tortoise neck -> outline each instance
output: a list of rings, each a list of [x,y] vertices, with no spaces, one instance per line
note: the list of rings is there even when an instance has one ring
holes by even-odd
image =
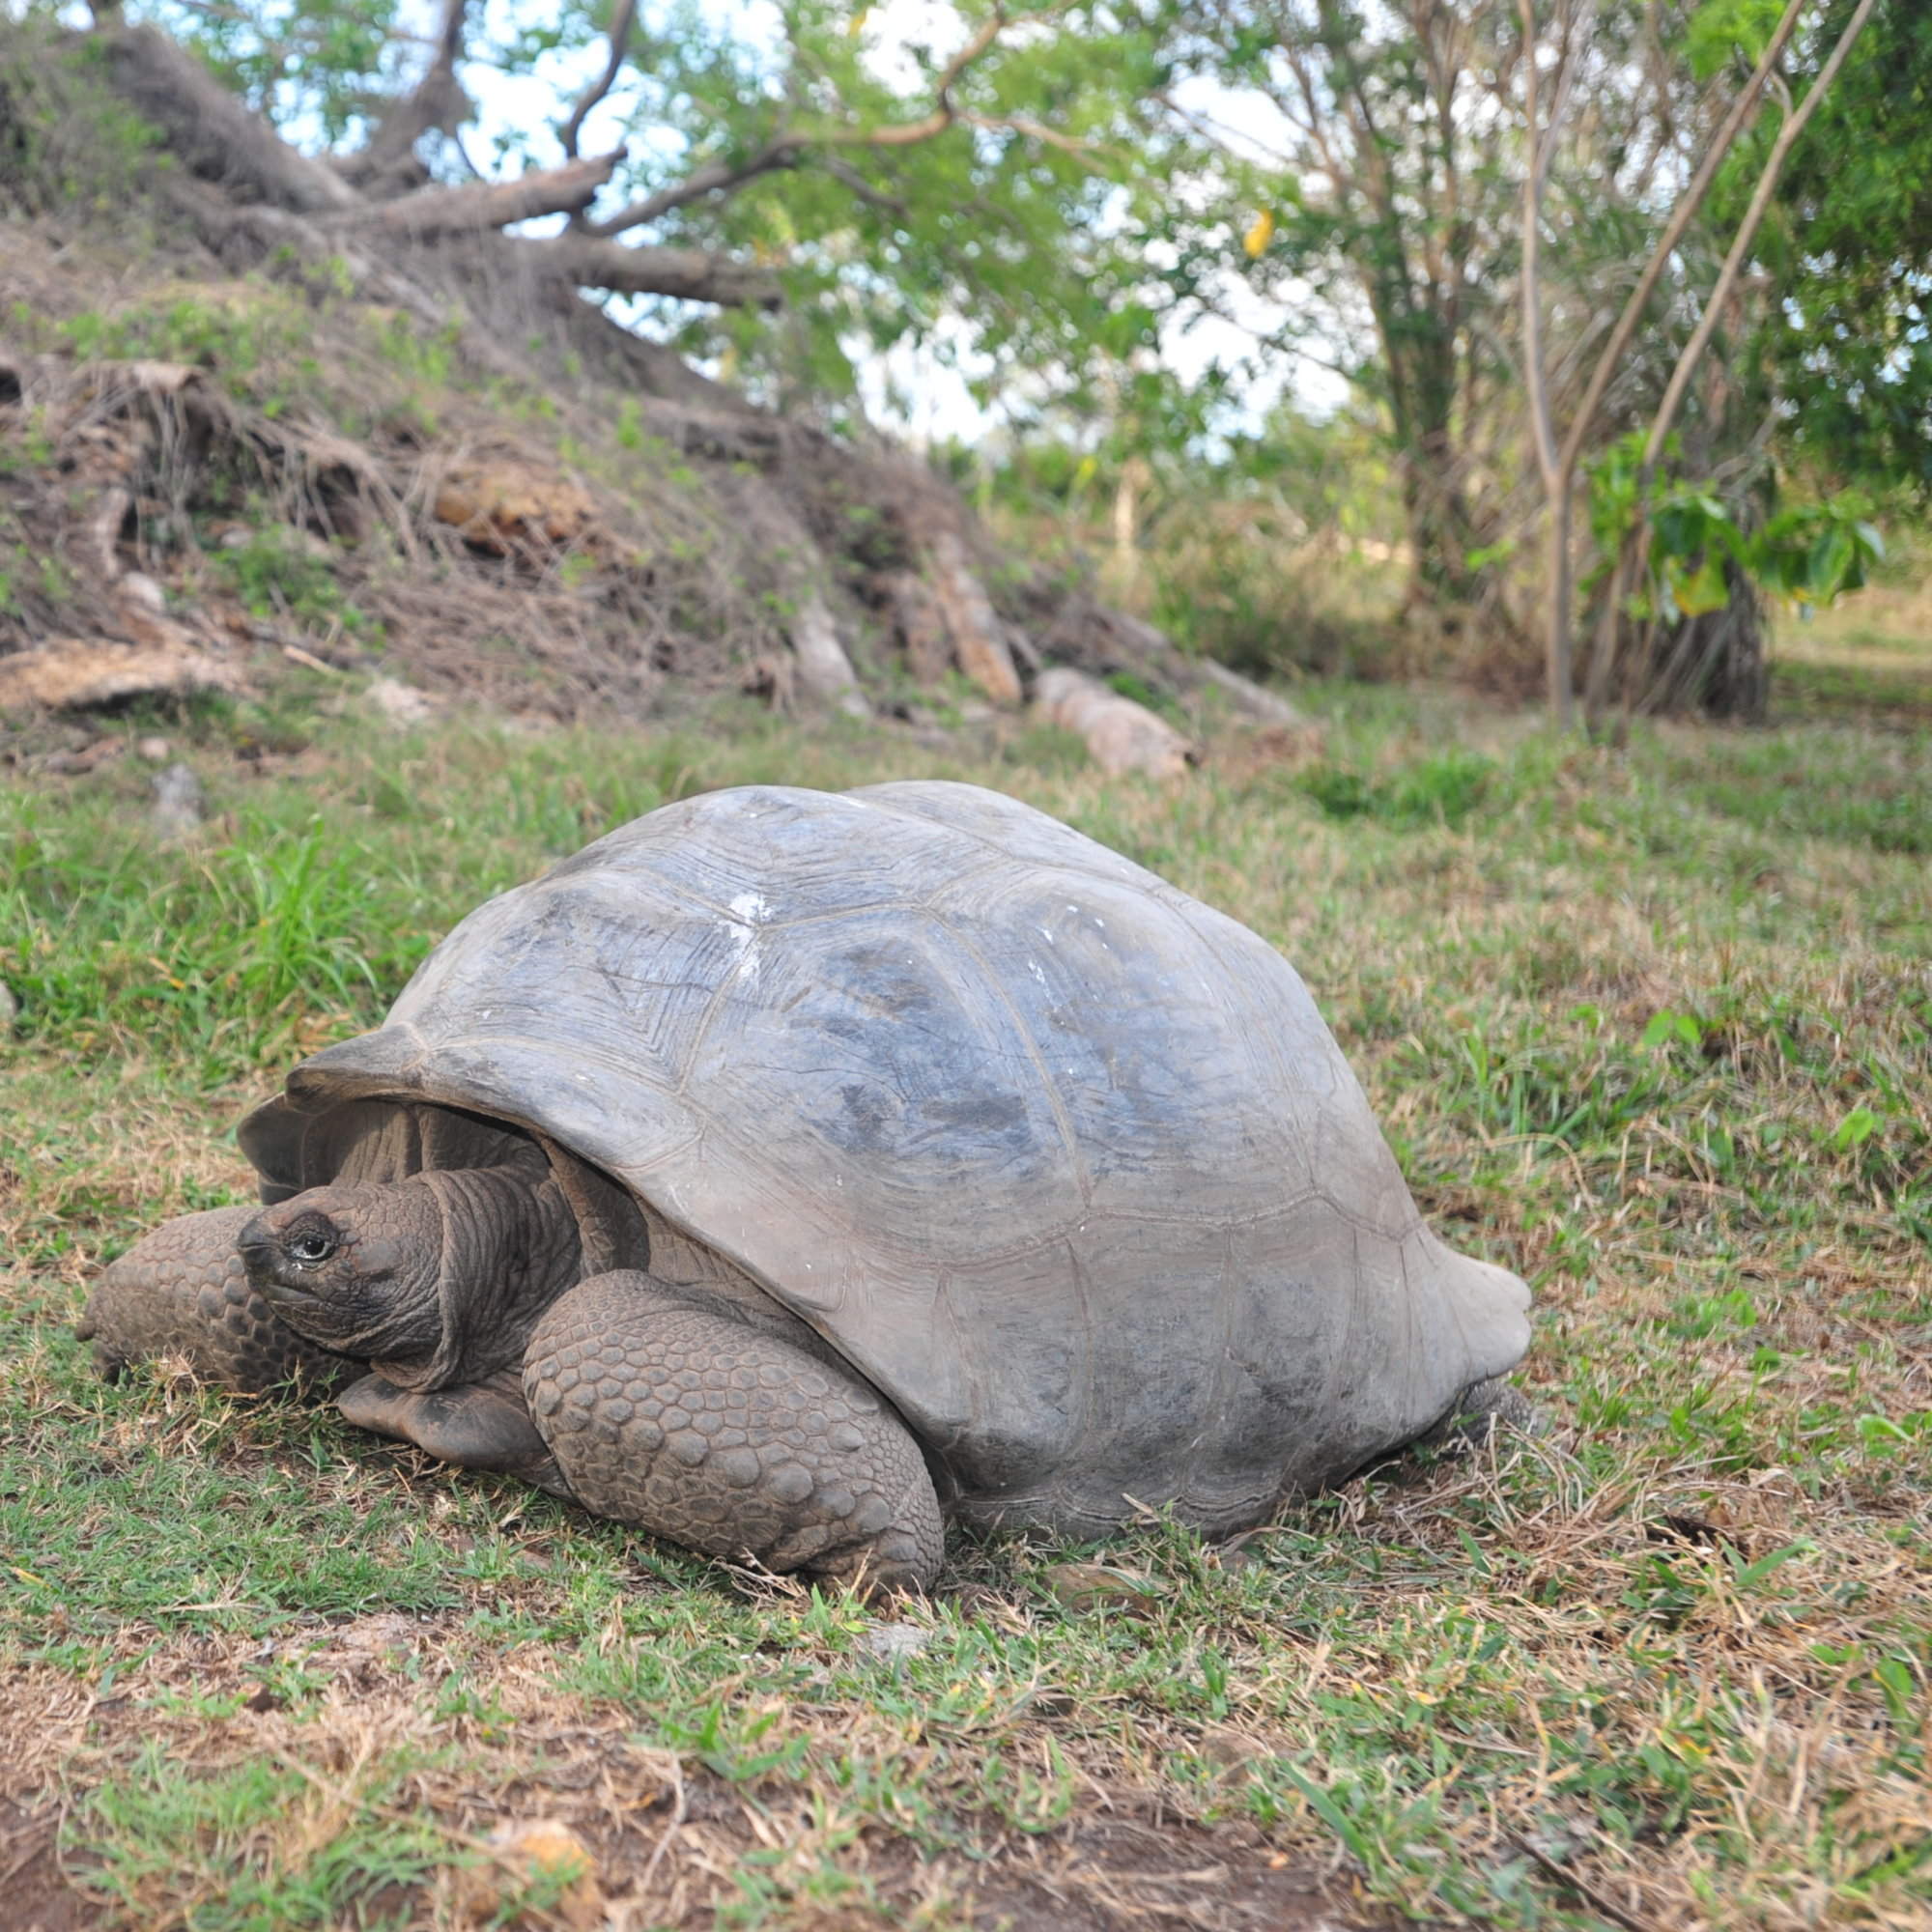
[[[439,1321],[435,1346],[427,1357],[374,1365],[397,1385],[420,1391],[466,1384],[519,1364],[536,1321],[581,1275],[581,1248],[577,1219],[554,1177],[501,1167],[428,1171],[402,1184],[426,1188],[437,1202],[442,1226],[441,1264],[437,1286]]]

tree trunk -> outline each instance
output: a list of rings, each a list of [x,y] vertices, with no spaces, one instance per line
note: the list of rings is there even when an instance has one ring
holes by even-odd
[[[1575,705],[1573,631],[1572,487],[1569,477],[1561,478],[1547,508],[1546,673],[1548,699],[1557,727],[1566,732],[1572,728]]]
[[[1474,601],[1479,580],[1467,561],[1474,545],[1466,508],[1452,479],[1453,456],[1446,430],[1424,438],[1403,462],[1402,496],[1411,556],[1408,601],[1451,617]]]
[[[1654,623],[1626,633],[1627,659],[1622,670],[1626,716],[1695,715],[1746,724],[1762,722],[1767,708],[1769,680],[1765,658],[1763,608],[1753,588],[1734,566],[1725,566],[1730,600],[1722,609],[1670,621]]]

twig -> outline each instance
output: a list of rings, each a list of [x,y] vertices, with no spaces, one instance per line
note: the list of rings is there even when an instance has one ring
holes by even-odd
[[[292,662],[308,668],[333,674],[341,674],[340,668],[298,645],[285,643],[281,646],[283,655]]]
[[[582,129],[588,113],[610,93],[627,57],[636,13],[636,0],[617,0],[608,37],[607,62],[602,73],[587,86],[557,133],[567,157],[577,159]]]
[[[1084,156],[1082,144],[1034,123],[976,118],[956,107],[952,92],[964,73],[988,51],[1013,20],[1000,5],[942,68],[935,84],[935,106],[918,120],[871,128],[849,126],[811,130],[784,129],[742,162],[709,161],[687,177],[633,203],[602,221],[586,224],[585,232],[600,239],[610,239],[709,194],[729,191],[763,174],[794,166],[808,150],[849,148],[893,149],[920,144],[939,136],[960,123],[1000,128],[1031,136]],[[1035,24],[1064,10],[1063,3],[1021,16],[1021,24]]]
[[[687,1797],[679,1761],[672,1755],[670,1762],[674,1795],[672,1815],[639,1874],[636,1883],[638,1895],[641,1897],[646,1891],[657,1867],[674,1836],[681,1828],[687,1817]]]
[[[1630,1932],[1658,1932],[1650,1922],[1619,1907],[1521,1835],[1512,1833],[1508,1841],[1532,1861],[1546,1875],[1574,1892],[1595,1911]]]

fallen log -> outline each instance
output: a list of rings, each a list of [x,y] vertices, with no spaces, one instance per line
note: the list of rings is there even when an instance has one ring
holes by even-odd
[[[0,711],[86,708],[139,697],[241,689],[241,681],[231,666],[207,654],[163,644],[135,644],[61,639],[53,643],[0,658]]]
[[[333,217],[353,224],[364,235],[384,235],[420,242],[499,228],[545,215],[575,213],[586,207],[625,156],[621,148],[608,155],[528,174],[509,183],[478,183],[450,187],[436,185]]]
[[[1315,728],[1311,720],[1289,701],[1273,692],[1210,658],[1196,658],[1191,662],[1206,679],[1228,695],[1238,707],[1263,724],[1296,730]]]
[[[1198,756],[1195,747],[1182,733],[1146,707],[1115,692],[1081,671],[1058,666],[1041,673],[1036,685],[1036,708],[1046,721],[1082,737],[1095,762],[1110,775],[1138,773],[1165,780],[1182,777]]]
[[[969,560],[964,543],[952,530],[942,530],[932,540],[928,550],[934,585],[959,665],[995,704],[1015,708],[1024,696],[1004,627]]]

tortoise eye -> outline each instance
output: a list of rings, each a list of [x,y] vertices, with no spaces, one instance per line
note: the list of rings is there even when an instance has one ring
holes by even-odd
[[[285,1242],[285,1252],[292,1261],[301,1266],[316,1266],[327,1261],[337,1249],[339,1242],[333,1233],[315,1227],[305,1227],[293,1234]]]

